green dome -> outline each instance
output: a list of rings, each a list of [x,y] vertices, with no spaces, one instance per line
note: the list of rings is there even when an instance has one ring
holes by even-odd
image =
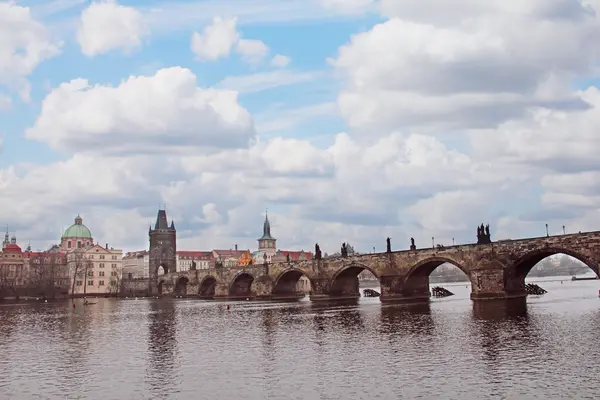
[[[90,230],[86,226],[82,224],[82,219],[79,215],[75,219],[75,223],[66,230],[63,235],[63,238],[86,238],[91,239],[92,237]]]

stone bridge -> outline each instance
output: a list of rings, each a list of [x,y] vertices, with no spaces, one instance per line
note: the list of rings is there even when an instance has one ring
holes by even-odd
[[[310,296],[312,301],[355,298],[360,296],[357,275],[364,270],[370,270],[378,279],[381,286],[381,302],[388,302],[425,300],[429,298],[429,274],[442,263],[450,263],[461,269],[468,277],[472,285],[471,300],[518,298],[526,296],[525,278],[531,269],[541,260],[554,254],[563,253],[580,260],[598,274],[600,261],[600,231],[555,236],[493,242],[486,244],[473,244],[357,255],[316,260],[282,262],[254,265],[232,269],[220,267],[204,270],[169,273],[157,277],[156,287],[160,295],[188,296],[203,299],[267,299],[280,300],[297,298],[296,283],[304,275],[310,280],[312,289]]]

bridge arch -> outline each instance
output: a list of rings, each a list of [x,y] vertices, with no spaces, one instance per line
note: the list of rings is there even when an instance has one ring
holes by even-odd
[[[424,276],[428,277],[434,270],[443,264],[447,263],[452,265],[456,267],[462,271],[470,280],[471,275],[470,270],[460,263],[453,259],[448,257],[441,257],[437,256],[427,258],[413,265],[405,275],[405,282],[407,282],[411,279]]]
[[[599,267],[598,262],[585,255],[578,251],[567,248],[554,246],[552,247],[543,247],[530,251],[523,255],[514,263],[513,272],[514,277],[520,280],[524,280],[534,266],[546,258],[558,254],[565,254],[578,260],[590,268],[594,273],[599,274]]]
[[[158,281],[157,288],[157,292],[158,296],[162,296],[163,292],[163,287],[165,283],[165,279],[159,279]]]
[[[302,277],[306,277],[308,279],[310,287],[306,288],[306,289],[310,290],[312,286],[312,279],[304,271],[292,267],[281,272],[276,278],[273,284],[272,295],[272,299],[297,299],[305,296],[305,292],[299,292],[297,287],[298,283]]]
[[[233,299],[249,299],[253,297],[252,292],[252,284],[255,279],[253,275],[247,272],[238,272],[232,280],[229,285],[229,297]]]
[[[208,275],[202,279],[199,285],[199,290],[198,295],[200,299],[210,300],[214,299],[217,282],[216,278],[212,275]]]
[[[182,276],[178,278],[177,277],[174,289],[174,295],[176,296],[180,296],[185,297],[187,294],[187,286],[189,282],[189,278],[186,277],[186,276]]]
[[[353,262],[352,264],[345,265],[336,272],[329,281],[329,295],[342,298],[345,297],[358,297],[360,296],[358,275],[363,271],[367,270],[373,274],[380,281],[380,276],[375,271],[375,270],[365,264]]]
[[[422,260],[413,265],[404,276],[400,291],[403,297],[416,301],[425,301],[429,299],[430,295],[430,290],[429,279],[431,273],[437,268],[443,264],[447,263],[459,268],[466,276],[471,284],[472,283],[470,270],[461,263],[449,257],[437,256],[433,256]]]

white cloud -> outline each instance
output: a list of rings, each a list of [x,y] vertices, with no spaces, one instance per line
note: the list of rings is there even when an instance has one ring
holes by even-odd
[[[323,6],[327,9],[334,9],[342,11],[342,12],[357,13],[363,12],[372,7],[376,3],[375,0],[321,0]]]
[[[204,28],[202,34],[195,32],[192,36],[191,49],[199,61],[214,61],[229,55],[234,45],[238,42],[239,38],[236,25],[238,20],[235,18],[224,19],[219,17],[215,17],[210,25]]]
[[[50,92],[43,101],[40,115],[33,126],[26,131],[27,137],[47,143],[54,148],[86,152],[133,152],[194,151],[194,147],[215,147],[246,146],[254,133],[252,119],[248,112],[237,103],[237,92],[223,90],[198,88],[195,75],[189,70],[179,67],[158,70],[154,76],[132,76],[115,87],[90,84],[86,79],[78,79],[62,84]]]
[[[240,39],[237,44],[236,49],[237,53],[239,53],[245,61],[251,64],[256,64],[263,60],[267,56],[269,52],[269,48],[265,43],[260,40],[252,39]]]
[[[30,88],[26,77],[33,72],[41,62],[59,54],[61,44],[51,38],[43,25],[32,18],[29,8],[19,6],[12,2],[0,3],[0,42],[0,85],[4,85],[20,94],[24,100],[29,100],[29,94]]]
[[[283,68],[287,66],[291,63],[291,58],[280,54],[276,54],[271,60],[271,65],[279,68]]]
[[[287,70],[274,70],[276,71],[263,72],[249,75],[233,76],[227,77],[217,84],[219,88],[237,91],[241,93],[252,93],[283,86],[293,85],[313,81],[324,75],[319,71],[309,71],[303,72]]]
[[[600,52],[595,44],[600,37],[600,19],[583,6],[571,1],[542,2],[535,0],[513,3],[493,1],[479,7],[468,0],[454,2],[452,7],[439,8],[427,3],[408,1],[384,2],[384,9],[392,17],[368,31],[354,36],[348,44],[340,47],[338,57],[331,61],[347,85],[339,97],[340,109],[354,129],[370,128],[393,129],[417,126],[445,130],[491,127],[508,120],[521,118],[529,108],[539,107],[558,109],[582,108],[583,104],[564,90],[573,76],[590,73],[600,57]],[[452,9],[447,19],[441,11]]]
[[[215,61],[221,58],[228,57],[233,49],[246,62],[252,65],[258,65],[269,53],[269,48],[263,41],[255,39],[243,39],[237,29],[237,18],[232,18],[224,19],[220,17],[214,17],[212,24],[205,27],[202,33],[194,32],[191,42],[191,50],[195,54],[198,61]]]
[[[596,87],[574,92],[573,79],[593,78],[597,57],[598,20],[574,1],[473,2],[457,0],[442,8],[429,1],[382,1],[383,13],[390,19],[350,38],[331,62],[344,88],[335,103],[319,97],[318,104],[288,104],[284,100],[256,112],[258,132],[276,132],[282,136],[255,139],[251,115],[238,105],[235,91],[251,93],[281,85],[307,82],[323,75],[284,69],[225,79],[214,88],[199,88],[193,73],[181,68],[167,68],[152,76],[132,77],[113,87],[80,80],[65,83],[49,93],[28,136],[70,152],[68,160],[48,165],[17,165],[0,170],[0,220],[20,226],[25,236],[40,240],[59,236],[40,227],[67,226],[80,211],[96,235],[128,249],[147,248],[147,224],[155,217],[156,205],[166,203],[178,227],[180,249],[255,247],[267,206],[279,247],[312,249],[318,240],[325,252],[335,252],[345,240],[364,250],[384,248],[386,235],[391,237],[394,249],[407,248],[411,235],[421,247],[434,242],[442,244],[473,242],[477,223],[491,223],[493,239],[543,235],[545,222],[553,232],[595,229],[600,225],[600,192],[596,189],[600,166],[596,160],[600,147],[595,131],[599,121],[600,95]],[[350,129],[317,142],[315,128],[294,134],[299,120],[335,114],[339,108]],[[217,44],[200,59],[217,59],[236,52],[241,36],[231,18],[230,40],[211,41],[198,34],[200,44]],[[240,1],[244,21],[252,20],[250,6]],[[210,12],[190,19],[227,14]],[[123,235],[120,221],[132,227]]]
[[[91,57],[114,50],[120,50],[127,53],[141,46],[143,37],[149,33],[142,15],[136,8],[120,5],[114,0],[105,0],[94,2],[81,13],[81,18],[77,31],[76,38],[84,55]]]

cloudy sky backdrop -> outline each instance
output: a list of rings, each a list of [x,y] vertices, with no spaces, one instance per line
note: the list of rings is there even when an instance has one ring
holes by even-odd
[[[337,251],[342,241],[350,241],[359,251],[384,250],[387,235],[396,249],[407,248],[412,235],[419,246],[431,246],[431,237],[442,244],[474,242],[477,223],[490,223],[494,240],[544,235],[547,222],[551,233],[600,230],[600,94],[598,84],[600,53],[600,0],[195,0],[144,1],[24,0],[0,2],[0,222],[17,234],[20,243],[40,250],[55,242],[79,212],[98,241],[128,250],[147,249],[147,231],[159,205],[166,203],[169,217],[176,220],[179,249],[255,248],[267,207],[279,248],[311,250],[317,240],[325,252]]]

